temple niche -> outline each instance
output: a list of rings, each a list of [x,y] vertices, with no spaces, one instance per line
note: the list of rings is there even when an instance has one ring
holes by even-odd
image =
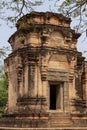
[[[8,101],[7,106],[3,115],[3,121],[0,122],[1,126],[7,126],[11,127],[40,128],[56,128],[63,127],[61,128],[69,127],[73,127],[73,129],[76,127],[83,127],[87,128],[87,63],[84,59],[81,52],[78,52],[76,46],[77,40],[80,36],[80,34],[74,32],[76,31],[70,28],[71,19],[64,16],[60,14],[49,12],[44,13],[42,12],[32,12],[24,16],[18,20],[16,25],[17,31],[9,38],[9,42],[12,48],[12,52],[5,60],[5,70],[8,80]]]

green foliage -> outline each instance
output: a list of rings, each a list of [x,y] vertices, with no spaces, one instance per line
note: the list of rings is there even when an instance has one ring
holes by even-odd
[[[5,16],[1,18],[3,19],[4,17],[4,19],[13,23],[14,22],[15,24],[16,20],[17,20],[22,16],[25,14],[30,12],[34,10],[32,9],[36,6],[38,6],[42,5],[43,1],[42,3],[43,0],[11,0],[5,1],[7,0],[2,0],[0,3],[0,5],[2,5],[0,8],[2,8],[1,11],[3,10],[4,13],[1,15]],[[13,12],[11,13],[9,15],[9,12]],[[8,9],[8,13],[7,11]]]
[[[19,39],[20,44],[21,43],[24,43],[26,39],[26,37],[25,36],[21,36]]]
[[[85,28],[86,28],[87,24],[87,19],[86,21],[87,15],[87,0],[54,0],[53,3],[52,0],[47,0],[47,2],[49,6],[48,12],[49,11],[53,11],[54,13],[55,8],[58,8],[58,12],[61,13],[66,16],[66,15],[73,18],[78,18],[76,19],[80,21],[78,22],[77,20],[77,25],[75,26],[78,26],[77,30],[79,29],[84,28]],[[34,11],[34,10],[36,6],[38,7],[42,5],[44,5],[42,4],[46,2],[42,0],[11,0],[5,1],[7,0],[1,0],[0,3],[0,12],[3,12],[0,16],[3,20],[4,17],[4,19],[13,23],[15,23],[19,18],[27,13]],[[45,11],[43,9],[43,7],[41,11]],[[52,4],[51,6],[50,4],[52,2]],[[83,27],[83,28],[82,28],[82,26],[82,25],[84,25]],[[8,13],[11,12],[10,14]],[[60,4],[61,3],[63,4]]]
[[[68,16],[75,19],[72,20],[77,20],[76,23],[77,23],[76,26],[77,30],[81,30],[82,29],[83,31],[86,30],[87,26],[87,0],[57,0],[51,1],[53,0],[47,0],[47,2],[47,3],[49,6],[48,11],[54,12],[55,10],[56,12],[56,8],[58,9],[58,13],[62,13],[63,15]],[[42,5],[46,2],[46,1],[42,0],[11,0],[5,1],[7,0],[1,0],[0,3],[0,18],[11,22],[12,24],[12,25],[22,16],[30,12],[34,11],[34,10],[36,6],[38,7]],[[42,7],[42,10],[39,11],[44,11]],[[52,4],[49,3],[53,2],[52,3]],[[10,25],[12,28],[11,24]],[[12,13],[9,13],[10,12]],[[33,16],[33,13],[32,14]]]
[[[7,101],[7,94],[8,96],[7,87],[7,78],[5,74],[3,73],[1,73],[0,76],[0,118],[1,116],[4,111]]]
[[[77,22],[75,29],[76,27],[78,32],[79,29],[81,32],[85,30],[87,27],[86,28],[87,24],[87,19],[86,21],[87,17],[87,0],[64,0],[60,7],[59,6],[59,11],[65,15],[71,17],[72,19],[75,18],[73,19],[78,21]]]
[[[0,58],[5,57],[6,57],[8,51],[10,51],[10,48],[8,47],[4,47],[4,45],[1,49],[0,47]]]

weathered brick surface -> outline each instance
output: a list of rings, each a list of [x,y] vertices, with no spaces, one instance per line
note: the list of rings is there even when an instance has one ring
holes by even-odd
[[[71,22],[70,18],[67,18],[62,15],[48,12],[43,13],[34,12],[22,17],[17,23],[17,31],[10,37],[9,41],[12,47],[12,52],[5,61],[5,70],[8,80],[8,103],[4,113],[3,117],[0,121],[0,126],[12,127],[16,128],[20,127],[27,128],[42,128],[40,129],[47,128],[50,130],[50,128],[55,129],[69,129],[67,127],[75,127],[73,129],[81,129],[77,127],[82,127],[85,129],[87,126],[87,68],[87,64],[84,60],[81,53],[77,51],[76,44],[77,40],[80,35],[70,28],[70,22]],[[52,110],[50,108],[50,104],[51,100],[50,97],[51,93],[50,86],[57,86],[56,93],[56,109]]]

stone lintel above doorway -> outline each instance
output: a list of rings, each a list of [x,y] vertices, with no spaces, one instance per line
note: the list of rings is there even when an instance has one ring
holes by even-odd
[[[50,68],[48,69],[47,80],[50,81],[60,81],[65,82],[63,81],[68,81],[68,72],[65,70],[63,70]]]

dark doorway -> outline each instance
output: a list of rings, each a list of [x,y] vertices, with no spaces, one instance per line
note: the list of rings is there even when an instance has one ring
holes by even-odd
[[[57,85],[50,85],[50,109],[52,110],[56,110],[56,97]]]
[[[50,99],[49,104],[49,109],[52,110],[63,110],[64,106],[63,107],[64,102],[63,104],[64,98],[63,100],[64,96],[64,92],[63,85],[62,83],[57,83],[59,84],[50,84],[49,89],[49,101]]]

